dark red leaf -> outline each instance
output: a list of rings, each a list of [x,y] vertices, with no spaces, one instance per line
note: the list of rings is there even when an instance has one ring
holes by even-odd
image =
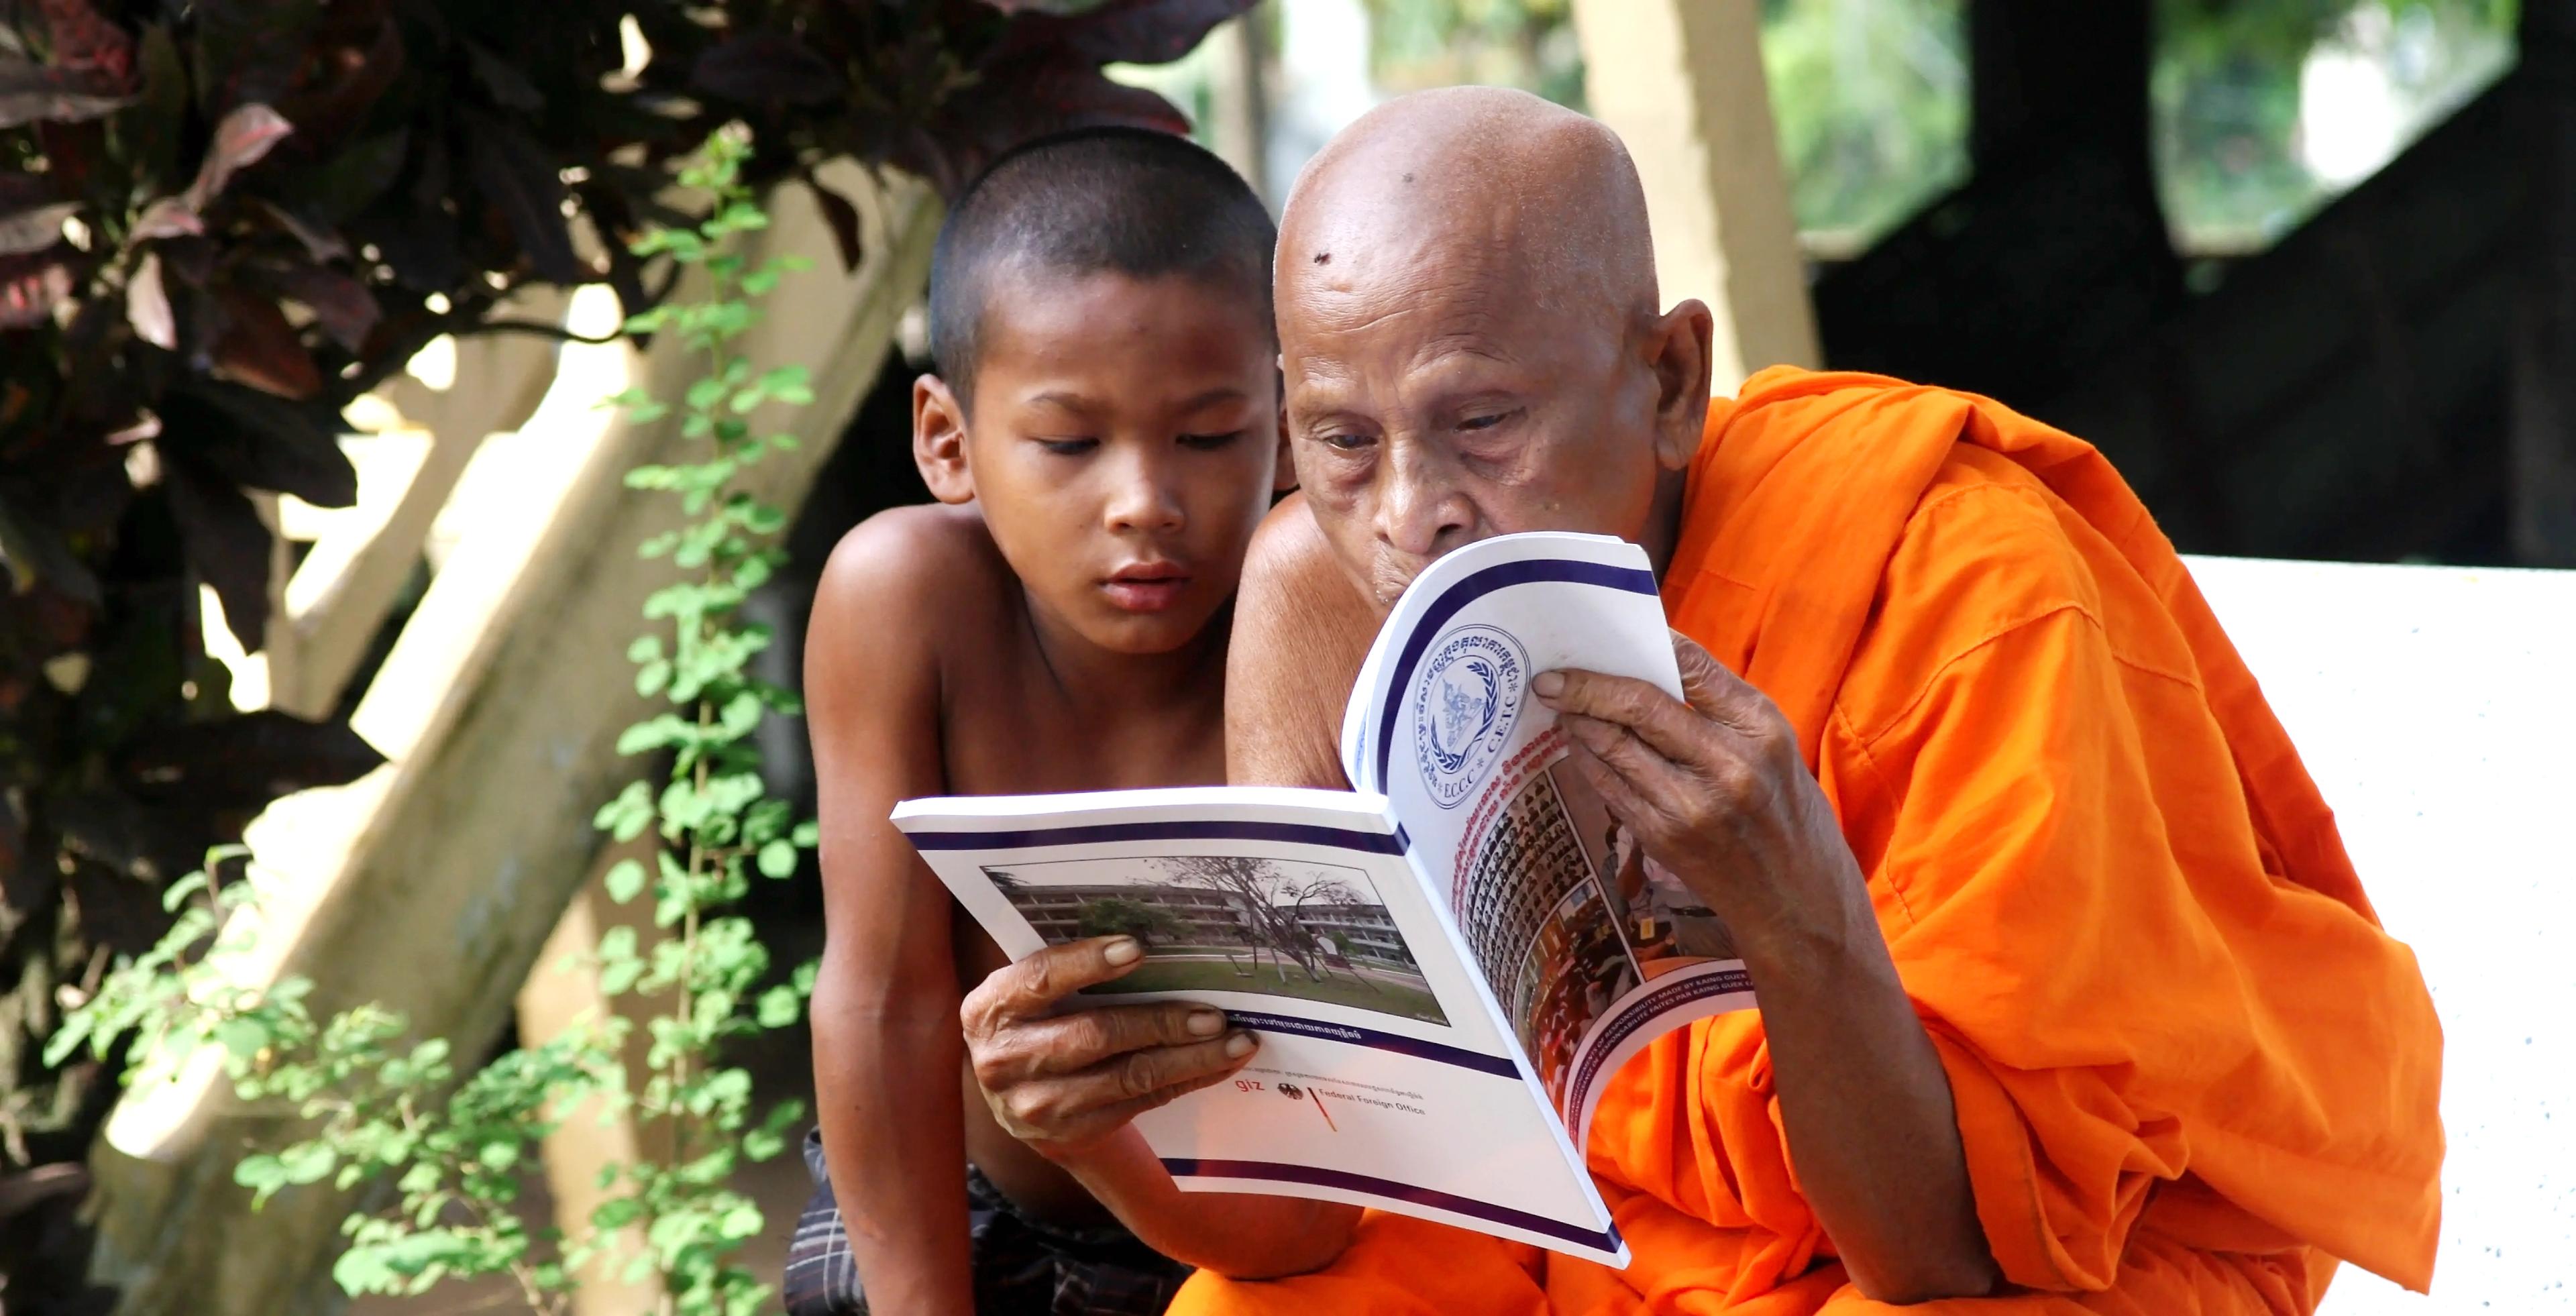
[[[175,317],[162,281],[161,268],[157,253],[147,253],[128,281],[126,290],[127,314],[138,336],[147,342],[167,350],[176,350],[177,338]]]
[[[16,57],[0,56],[0,130],[39,121],[72,122],[98,118],[132,102],[133,98],[123,81],[98,71],[50,67]]]
[[[846,271],[857,271],[864,255],[860,217],[853,203],[823,184],[809,173],[804,177],[816,200],[820,212],[832,234]]]
[[[348,224],[350,236],[361,243],[372,244],[402,286],[420,293],[450,293],[467,277],[455,218],[441,211],[394,205],[380,206]]]
[[[518,127],[459,105],[458,117],[465,126],[468,163],[474,182],[486,200],[498,208],[538,276],[554,283],[577,283],[591,276],[574,252],[562,208],[566,193],[554,160]]]
[[[64,541],[58,529],[34,509],[0,500],[0,566],[4,566],[20,592],[41,581],[63,594],[92,607],[101,605],[102,596],[98,580]]]
[[[156,404],[164,427],[155,445],[176,463],[187,462],[246,487],[292,493],[317,507],[345,507],[355,502],[356,472],[341,449],[327,408],[296,403],[223,381],[192,379],[175,384]]]
[[[190,848],[190,837],[204,835],[206,810],[192,810],[177,818],[154,817],[159,811],[130,808],[119,835],[111,841],[91,825],[70,836],[93,862],[74,864],[65,881],[77,903],[81,939],[89,944],[106,946],[113,953],[132,955],[147,951],[171,920],[158,904],[161,885],[196,867],[204,847]],[[108,855],[91,848],[94,844],[113,847]]]
[[[185,196],[191,208],[200,212],[216,197],[220,195],[235,174],[262,159],[276,143],[294,131],[292,124],[267,104],[253,103],[236,107],[219,123],[195,178]]]
[[[1025,41],[1060,49],[1064,55],[1096,64],[1117,63],[1159,64],[1178,59],[1198,46],[1214,26],[1251,8],[1255,0],[1111,0],[1074,16],[1034,15],[1015,24],[1010,44],[1016,46]]]
[[[810,105],[829,104],[845,100],[849,91],[840,71],[788,31],[761,29],[740,34],[702,52],[692,68],[692,84],[701,90],[741,104],[785,103]]]
[[[0,1221],[4,1221],[45,1201],[68,1197],[75,1198],[86,1192],[89,1182],[87,1167],[77,1163],[66,1162],[39,1166],[0,1178]]]
[[[276,106],[299,129],[299,141],[307,152],[322,154],[368,123],[369,112],[402,75],[408,61],[399,25],[388,16],[366,16],[345,5],[335,7],[335,12],[346,12],[349,20],[335,33],[326,33],[313,61],[327,73],[317,85],[305,86]]]
[[[285,398],[301,400],[315,396],[322,387],[321,374],[280,309],[272,302],[239,287],[225,286],[216,296],[224,322],[213,346],[213,367],[218,378],[227,378]]]
[[[188,9],[195,20],[195,57],[200,105],[209,118],[242,103],[273,103],[290,92],[301,78],[311,54],[312,32],[325,18],[329,7],[324,0],[199,0]]]
[[[544,97],[513,64],[493,54],[478,43],[467,40],[464,44],[472,73],[497,106],[533,113],[544,109]]]
[[[366,285],[353,277],[317,263],[295,263],[247,268],[241,273],[264,288],[295,301],[310,309],[326,333],[343,348],[356,354],[380,317],[380,307]]]
[[[140,800],[180,800],[217,808],[256,808],[293,791],[348,783],[384,764],[385,758],[343,722],[313,723],[272,709],[215,721],[184,724],[151,734],[120,753],[116,766],[128,789]]]
[[[248,498],[227,479],[192,462],[174,458],[165,462],[163,482],[187,558],[199,578],[212,587],[222,604],[227,625],[246,653],[262,649],[269,610],[272,536]]]
[[[203,221],[193,204],[183,196],[166,196],[154,200],[138,218],[130,234],[130,239],[138,241],[171,237],[201,235],[204,231]]]
[[[130,79],[133,65],[133,41],[121,28],[99,15],[86,0],[38,0],[48,24],[51,60],[59,66],[95,71],[120,82]]]
[[[61,241],[63,222],[81,208],[80,202],[54,202],[0,217],[0,255],[14,255],[46,250]]]
[[[1011,88],[1009,95],[964,94],[946,100],[926,132],[914,135],[891,153],[891,163],[929,179],[951,197],[993,158],[1021,143],[1050,132],[1084,127],[1126,125],[1185,134],[1188,120],[1156,93],[1112,82],[1095,67],[1053,50],[1024,51],[1010,65],[985,69],[987,84]]]
[[[325,227],[344,225],[383,198],[402,173],[411,138],[407,129],[397,128],[338,149],[317,164],[276,171],[276,177],[264,181],[264,189],[276,192],[303,223]]]
[[[49,322],[54,307],[70,295],[72,283],[64,247],[52,251],[0,258],[0,331],[30,328]]]
[[[314,225],[288,208],[261,199],[257,204],[278,226],[293,236],[303,245],[311,259],[318,263],[347,257],[350,253],[346,242],[328,228]]]

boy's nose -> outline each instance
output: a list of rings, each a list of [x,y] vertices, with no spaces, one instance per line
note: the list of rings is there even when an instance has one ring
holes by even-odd
[[[1175,485],[1150,463],[1140,463],[1121,474],[1107,508],[1107,521],[1111,530],[1125,532],[1169,532],[1181,528],[1185,514]]]

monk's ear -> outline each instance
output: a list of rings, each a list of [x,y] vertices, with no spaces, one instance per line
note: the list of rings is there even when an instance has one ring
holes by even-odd
[[[965,412],[946,382],[935,375],[925,374],[916,379],[912,395],[913,451],[917,467],[931,494],[942,503],[954,505],[971,502],[975,495],[967,454]]]
[[[1274,497],[1284,495],[1298,487],[1298,479],[1293,465],[1287,415],[1284,404],[1284,377],[1281,389],[1281,403],[1278,409],[1278,423],[1277,444],[1274,459]]]
[[[1656,384],[1655,417],[1656,453],[1659,464],[1669,470],[1686,469],[1701,440],[1713,384],[1713,316],[1707,305],[1696,299],[1686,299],[1653,321],[1644,340],[1644,357]]]

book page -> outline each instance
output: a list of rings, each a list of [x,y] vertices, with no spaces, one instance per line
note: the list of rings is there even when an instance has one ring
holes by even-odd
[[[1259,788],[1193,788],[1049,796],[907,800],[894,816],[950,891],[1013,959],[1081,938],[1124,933],[1142,942],[1146,956],[1127,976],[1084,991],[1082,1005],[1183,999],[1219,1006],[1262,1047],[1235,1077],[1138,1117],[1137,1126],[1184,1190],[1264,1192],[1372,1205],[1621,1265],[1626,1255],[1595,1188],[1564,1140],[1496,1010],[1375,795]]]
[[[1633,544],[1592,536],[1533,533],[1481,541],[1439,560],[1407,590],[1382,632],[1345,721],[1344,754],[1361,788],[1383,790],[1553,1107],[1580,1147],[1602,1088],[1621,1063],[1655,1037],[1694,1019],[1753,1005],[1749,981],[1724,925],[1677,878],[1647,858],[1570,765],[1552,713],[1526,694],[1529,680],[1543,670],[1575,668],[1636,677],[1680,698],[1678,670],[1645,554]]]

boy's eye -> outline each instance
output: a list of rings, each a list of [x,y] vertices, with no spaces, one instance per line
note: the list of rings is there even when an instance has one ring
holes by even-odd
[[[1036,441],[1050,454],[1061,456],[1076,456],[1088,453],[1097,448],[1099,442],[1096,438],[1083,437],[1079,438],[1041,438]]]
[[[1223,448],[1241,438],[1247,431],[1237,430],[1218,434],[1185,434],[1179,437],[1182,445],[1199,450],[1214,450]]]

